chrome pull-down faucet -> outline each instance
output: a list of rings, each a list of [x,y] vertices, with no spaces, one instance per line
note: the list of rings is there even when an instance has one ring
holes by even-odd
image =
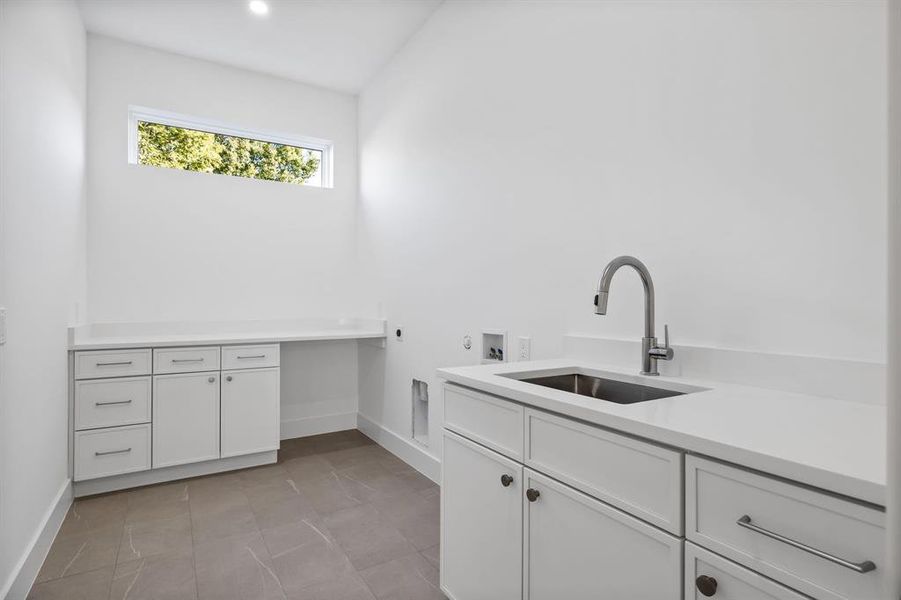
[[[642,367],[641,374],[658,376],[657,360],[673,360],[674,352],[669,344],[668,326],[665,326],[665,346],[657,346],[657,339],[655,335],[655,321],[654,288],[650,273],[645,265],[635,257],[629,256],[621,256],[612,260],[606,267],[601,277],[595,299],[595,313],[599,315],[606,315],[610,283],[617,270],[623,266],[630,266],[638,272],[644,288],[644,299],[645,317],[644,336],[642,340]]]

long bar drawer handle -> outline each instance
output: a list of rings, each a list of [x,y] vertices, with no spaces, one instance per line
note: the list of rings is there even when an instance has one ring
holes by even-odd
[[[123,366],[132,365],[134,361],[118,361],[116,362],[99,362],[95,365],[99,367],[106,366]]]
[[[871,561],[865,561],[857,563],[852,562],[830,554],[774,532],[765,529],[753,523],[750,515],[744,515],[735,522],[740,526],[803,551],[852,570],[858,573],[867,573],[876,569],[876,565]]]
[[[108,455],[121,454],[131,452],[132,448],[130,447],[124,449],[109,451],[95,452],[95,456],[104,456]]]
[[[127,399],[129,400],[111,401],[99,402],[95,402],[95,406],[101,406],[118,405],[131,404],[133,400],[131,399]]]
[[[171,362],[174,363],[186,363],[203,362],[205,358],[195,358],[193,359],[172,359]]]
[[[237,356],[237,359],[259,359],[266,358],[266,354],[261,354],[263,355],[259,355]]]

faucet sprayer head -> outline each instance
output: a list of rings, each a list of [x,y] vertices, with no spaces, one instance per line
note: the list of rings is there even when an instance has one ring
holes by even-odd
[[[598,292],[595,296],[594,302],[595,306],[595,314],[600,315],[605,315],[607,311],[608,292]]]

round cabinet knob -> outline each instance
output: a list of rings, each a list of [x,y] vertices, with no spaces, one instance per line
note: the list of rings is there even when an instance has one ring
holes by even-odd
[[[717,582],[715,578],[701,574],[696,580],[696,587],[701,594],[707,597],[711,597],[715,595],[717,590]]]
[[[208,380],[209,383],[214,383],[216,381],[215,377],[209,377]]]
[[[507,487],[508,487],[512,484],[514,480],[512,476],[508,474],[503,474],[500,479],[501,481],[502,486]]]
[[[229,382],[231,382],[233,379],[234,378],[230,375],[226,377],[226,381]]]
[[[534,502],[538,499],[540,495],[540,491],[530,488],[526,492],[526,497],[530,502]]]

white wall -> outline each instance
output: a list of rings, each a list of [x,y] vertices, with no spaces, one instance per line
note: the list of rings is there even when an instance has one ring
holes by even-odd
[[[89,188],[88,296],[90,321],[148,321],[238,319],[351,315],[358,289],[352,279],[355,243],[354,217],[357,185],[356,97],[91,35],[88,42]],[[244,128],[333,140],[335,187],[331,189],[306,188],[288,184],[133,165],[127,162],[127,106],[137,105],[215,120]]]
[[[633,272],[616,275],[607,317],[593,316],[591,301],[602,268],[616,254],[635,254],[649,265],[657,288],[659,334],[668,321],[674,343],[881,362],[885,359],[886,32],[884,3],[662,2],[447,2],[361,95],[359,118],[361,185],[359,213],[363,272],[373,275],[367,285],[390,324],[405,325],[405,342],[390,341],[387,354],[361,346],[361,412],[399,434],[408,434],[411,376],[432,382],[432,453],[442,414],[435,367],[477,362],[476,350],[464,352],[460,338],[487,328],[507,329],[511,336],[532,335],[532,358],[559,356],[566,331],[638,340],[642,332],[641,286]],[[385,360],[385,374],[369,366]]]
[[[264,75],[129,44],[100,36],[88,35],[88,170],[89,174],[88,307],[90,321],[192,321],[354,316],[361,292],[355,280],[355,217],[357,192],[356,97]],[[127,163],[127,110],[131,104],[219,121],[241,128],[328,139],[334,143],[334,189],[324,189],[134,165]],[[287,437],[353,427],[357,398],[355,342],[326,345],[284,345],[282,355],[282,435]]]
[[[84,199],[86,35],[74,2],[6,0],[0,3],[0,304],[8,308],[8,340],[0,349],[0,599],[12,588],[9,598],[24,597],[30,583],[27,572],[13,583],[56,501],[67,485],[67,326],[76,316],[75,304],[84,304]]]

